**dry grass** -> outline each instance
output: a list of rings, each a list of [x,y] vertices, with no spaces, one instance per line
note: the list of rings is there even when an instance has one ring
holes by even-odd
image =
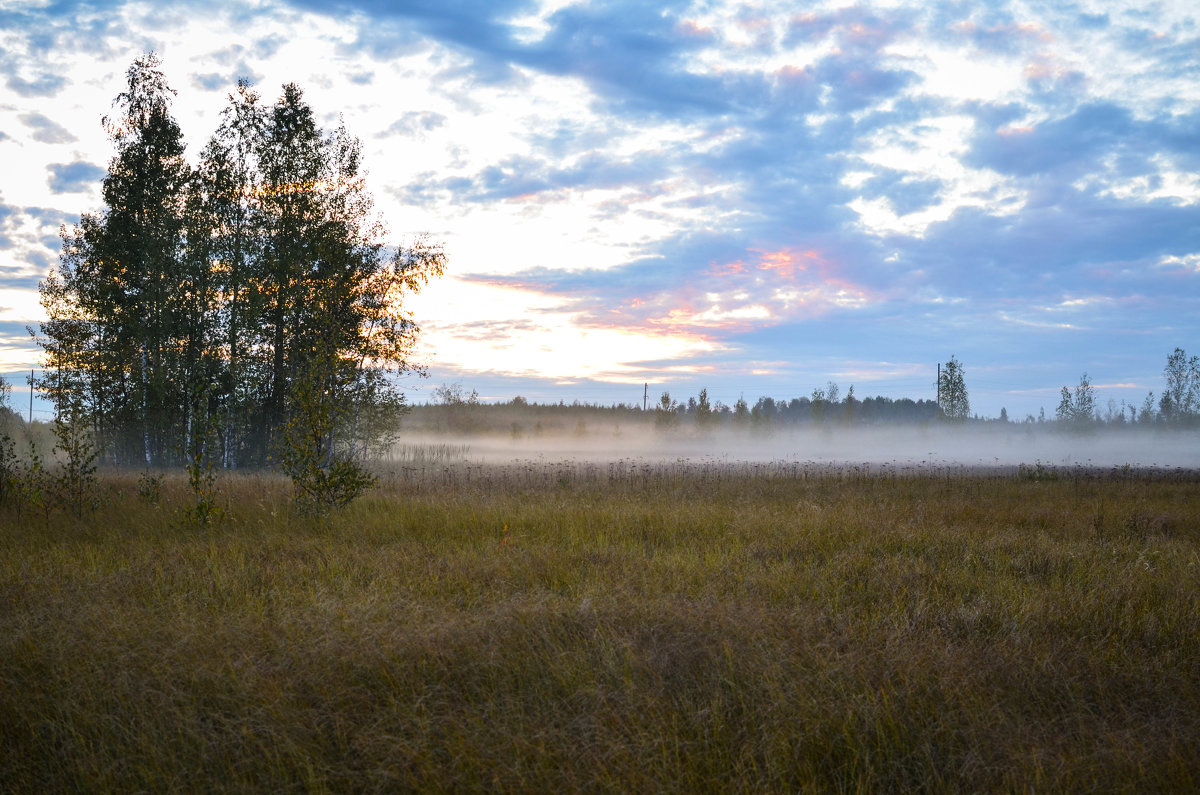
[[[325,520],[301,519],[289,510],[286,484],[265,476],[224,480],[229,517],[217,528],[191,529],[178,521],[185,486],[170,480],[158,506],[138,502],[134,478],[108,477],[106,506],[83,527],[60,516],[23,527],[0,515],[0,788],[12,791],[110,790],[893,791],[1180,791],[1200,788],[1200,483],[1192,473],[1067,473],[1055,480],[996,473],[646,466],[625,462],[607,466],[430,467],[385,480],[372,496]]]

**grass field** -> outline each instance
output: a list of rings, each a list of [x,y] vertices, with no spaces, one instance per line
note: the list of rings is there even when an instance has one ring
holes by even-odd
[[[1200,474],[1184,471],[914,471],[769,465],[528,464],[505,466],[420,466],[383,478],[377,490],[339,514],[310,520],[291,512],[287,483],[261,475],[220,480],[228,515],[213,528],[188,527],[180,518],[187,494],[183,480],[167,480],[157,505],[139,500],[135,476],[105,476],[103,506],[89,519],[0,516],[0,789],[8,791],[386,790],[591,791],[1195,791],[1200,785]]]

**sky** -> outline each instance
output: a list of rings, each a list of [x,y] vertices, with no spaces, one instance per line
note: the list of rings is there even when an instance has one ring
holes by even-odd
[[[619,2],[552,0],[382,0],[167,3],[3,0],[0,13],[0,370],[16,383],[13,402],[29,401],[19,374],[41,364],[26,327],[42,319],[36,286],[58,259],[58,228],[102,207],[99,185],[114,150],[102,126],[133,59],[151,49],[161,55],[192,162],[216,127],[228,93],[246,77],[269,102],[295,81],[327,130],[343,122],[363,142],[369,189],[396,245],[426,233],[448,253],[448,274],[410,302],[423,329],[417,357],[430,376],[404,382],[411,400],[426,401],[442,383],[457,383],[489,400],[625,402],[708,393],[721,402],[804,396],[834,380],[843,395],[934,398],[937,362],[961,361],[973,411],[981,416],[1053,414],[1062,388],[1088,373],[1102,408],[1160,393],[1165,360],[1176,346],[1200,354],[1200,14],[1194,2]]]

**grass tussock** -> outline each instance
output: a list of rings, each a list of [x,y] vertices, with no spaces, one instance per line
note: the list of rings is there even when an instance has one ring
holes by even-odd
[[[1067,473],[1052,479],[998,474],[625,465],[437,467],[384,478],[372,495],[323,520],[295,514],[286,482],[265,476],[230,477],[219,484],[228,506],[222,523],[201,530],[179,521],[187,484],[168,477],[156,500],[141,498],[135,477],[108,476],[102,508],[88,520],[0,516],[0,789],[15,791],[366,790],[635,791],[1182,791],[1200,788],[1200,484],[1190,473]]]

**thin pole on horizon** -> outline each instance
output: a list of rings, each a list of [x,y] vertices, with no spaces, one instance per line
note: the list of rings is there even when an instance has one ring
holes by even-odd
[[[647,409],[648,402],[648,381],[644,385],[643,408],[644,413]]]
[[[29,423],[32,424],[33,412],[34,382],[34,369],[31,367],[31,372],[29,384],[30,384],[30,395],[29,418]]]
[[[937,366],[938,373],[937,374],[937,380],[936,384],[937,392],[937,405],[940,409],[940,381],[941,363],[939,362]]]

